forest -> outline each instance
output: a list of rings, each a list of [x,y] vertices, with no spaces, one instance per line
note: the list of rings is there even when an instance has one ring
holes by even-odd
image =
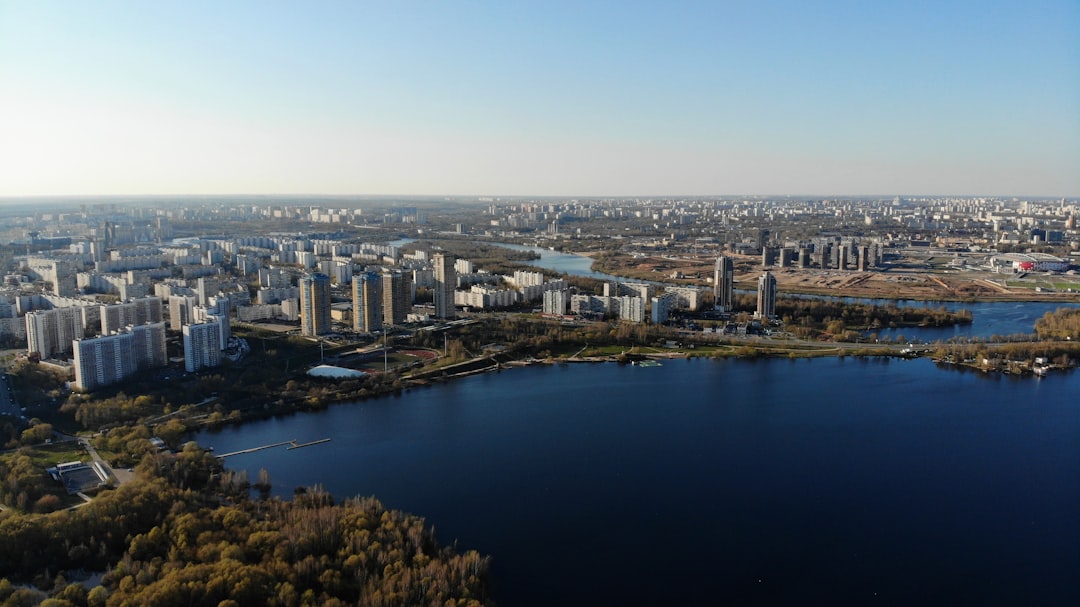
[[[1036,321],[1035,331],[1040,339],[1069,340],[1080,340],[1080,308],[1060,308],[1052,312],[1048,312]]]
[[[146,454],[136,469],[136,480],[105,492],[81,508],[49,514],[0,511],[0,599],[0,605],[46,605],[50,607],[221,606],[262,605],[286,607],[364,604],[375,606],[434,605],[477,606],[489,604],[489,559],[471,551],[461,553],[440,544],[422,518],[387,509],[373,497],[338,500],[319,488],[298,488],[290,502],[266,496],[252,500],[245,476],[223,470],[215,457],[190,443],[177,453]],[[75,571],[104,572],[99,584],[88,587],[68,579]]]

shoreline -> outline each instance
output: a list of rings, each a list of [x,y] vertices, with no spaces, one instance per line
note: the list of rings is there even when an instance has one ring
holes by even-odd
[[[832,342],[808,349],[773,347],[762,344],[725,345],[730,352],[689,352],[685,351],[665,352],[624,353],[625,357],[609,355],[513,359],[505,361],[494,361],[492,356],[485,359],[492,364],[477,366],[478,360],[458,364],[474,367],[453,373],[432,372],[424,377],[402,376],[400,386],[361,397],[329,398],[311,407],[280,409],[267,408],[268,402],[260,408],[238,409],[240,416],[224,419],[212,424],[203,420],[190,429],[189,434],[205,430],[214,430],[283,415],[300,414],[317,411],[333,406],[400,396],[409,390],[434,386],[470,376],[522,367],[610,363],[626,366],[638,361],[652,361],[704,359],[772,359],[859,358],[875,358],[911,360],[919,358],[927,358],[943,371],[952,370],[964,372],[971,371],[989,375],[997,374],[1021,377],[1042,377],[1043,375],[1030,369],[1014,367],[1007,364],[993,367],[984,367],[973,363],[948,361],[930,356],[928,351],[915,353],[905,352],[905,346],[899,344],[869,347],[864,345]],[[1052,365],[1050,369],[1057,373],[1070,371],[1077,368]]]

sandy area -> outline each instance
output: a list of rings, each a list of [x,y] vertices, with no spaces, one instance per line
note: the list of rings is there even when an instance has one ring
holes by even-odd
[[[1013,275],[939,267],[927,270],[926,259],[906,260],[873,271],[804,269],[771,267],[767,269],[776,277],[779,291],[873,298],[964,300],[972,299],[987,300],[1019,300],[1080,301],[1080,293],[1067,291],[1062,285],[1076,283],[1080,288],[1080,277],[1042,274],[1019,277]],[[695,258],[664,256],[635,257],[621,256],[602,271],[632,278],[691,285],[711,286],[715,257]],[[764,270],[758,257],[736,256],[736,287],[743,289],[755,289],[757,279]]]

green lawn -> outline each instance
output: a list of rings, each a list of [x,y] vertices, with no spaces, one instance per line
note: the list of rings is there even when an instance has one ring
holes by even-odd
[[[65,442],[52,445],[45,445],[23,451],[24,454],[30,457],[34,464],[43,468],[51,467],[61,463],[80,460],[85,462],[89,462],[89,454],[76,442]],[[14,454],[7,454],[1,457],[10,457]]]

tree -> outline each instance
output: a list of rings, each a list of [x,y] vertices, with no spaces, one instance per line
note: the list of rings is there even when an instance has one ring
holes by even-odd
[[[25,445],[39,444],[51,438],[53,434],[53,428],[51,424],[38,422],[38,423],[31,422],[33,425],[22,432],[20,442]]]
[[[60,498],[53,494],[46,494],[39,498],[34,505],[34,511],[38,513],[45,513],[52,512],[60,508],[61,502]]]

